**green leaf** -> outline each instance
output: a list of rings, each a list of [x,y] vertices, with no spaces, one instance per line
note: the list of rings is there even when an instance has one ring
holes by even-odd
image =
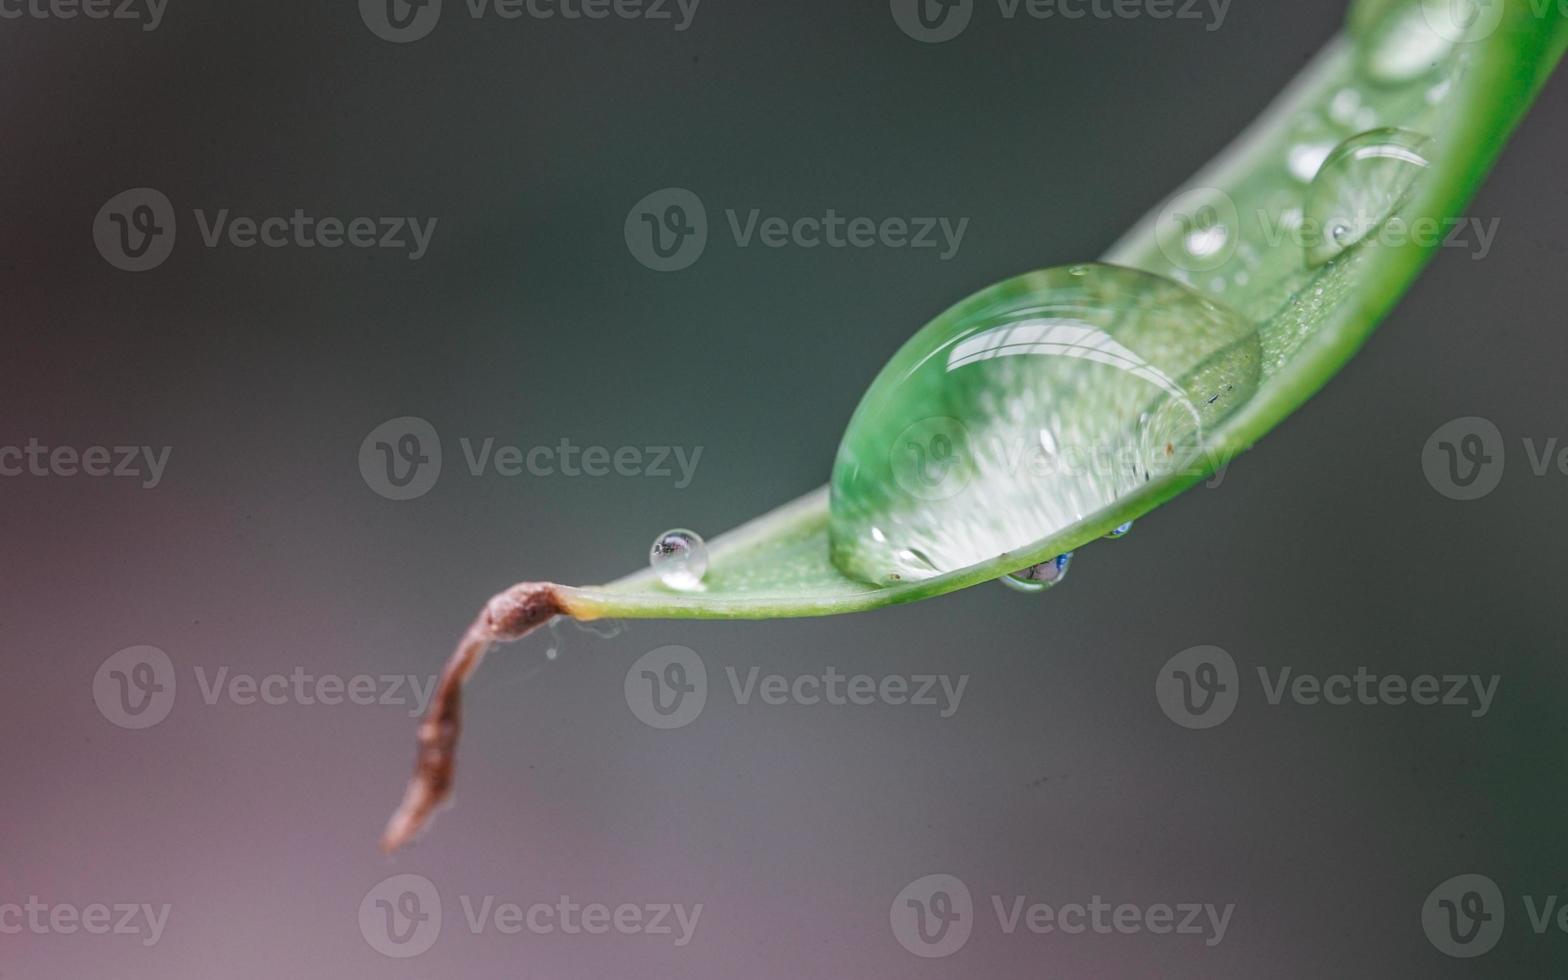
[[[1101,509],[1021,549],[922,580],[873,585],[845,575],[830,557],[828,488],[811,493],[709,543],[710,565],[700,592],[673,592],[647,569],[605,586],[577,588],[534,583],[515,586],[490,602],[458,647],[420,737],[421,749],[416,775],[382,842],[390,850],[410,839],[450,790],[461,686],[492,642],[513,640],[560,613],[576,617],[739,619],[814,616],[862,611],[930,597],[989,581],[1078,548],[1149,512],[1246,450],[1326,384],[1366,340],[1431,258],[1442,235],[1402,243],[1364,242],[1323,265],[1309,267],[1299,242],[1274,223],[1306,200],[1306,181],[1328,148],[1363,130],[1390,126],[1428,136],[1429,167],[1399,211],[1411,222],[1459,216],[1568,44],[1568,17],[1546,0],[1470,1],[1475,22],[1450,20],[1466,8],[1449,0],[1363,0],[1352,9],[1348,34],[1332,41],[1249,130],[1125,236],[1103,260],[1172,278],[1210,295],[1257,324],[1261,358],[1257,387],[1251,398],[1202,435],[1201,465],[1159,476]],[[1171,213],[1206,205],[1220,209],[1231,229],[1225,248],[1247,256],[1245,277],[1234,276],[1235,264],[1209,268],[1171,244]]]
[[[1432,240],[1360,246],[1327,265],[1309,270],[1298,242],[1269,223],[1303,202],[1306,185],[1291,171],[1303,147],[1332,145],[1366,128],[1396,127],[1432,136],[1431,167],[1403,212],[1439,220],[1460,215],[1568,43],[1568,23],[1557,5],[1528,0],[1496,4],[1503,18],[1487,36],[1442,47],[1443,36],[1433,37],[1427,11],[1454,8],[1447,0],[1366,0],[1351,11],[1351,34],[1334,40],[1246,133],[1169,199],[1228,201],[1239,217],[1237,246],[1259,256],[1245,284],[1210,291],[1207,274],[1184,267],[1159,232],[1164,206],[1149,213],[1103,259],[1188,282],[1258,322],[1264,357],[1260,387],[1244,407],[1206,435],[1203,456],[1212,465],[1162,479],[1030,547],[923,581],[875,588],[843,574],[830,558],[826,487],[709,542],[710,565],[703,592],[685,593],[667,589],[646,569],[607,586],[559,589],[564,611],[579,618],[779,618],[855,612],[934,596],[991,580],[1087,544],[1164,503],[1247,449],[1313,395],[1347,362],[1415,279],[1438,245]],[[1443,55],[1434,69],[1397,82],[1378,75],[1379,52],[1408,49]],[[1353,117],[1335,129],[1306,121]]]

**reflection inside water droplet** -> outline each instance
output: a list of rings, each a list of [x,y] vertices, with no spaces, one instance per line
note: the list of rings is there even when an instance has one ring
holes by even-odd
[[[1061,583],[1066,577],[1074,554],[1069,552],[1044,563],[1003,576],[999,581],[1012,590],[1030,594],[1043,592]]]
[[[708,566],[708,553],[706,545],[700,535],[686,529],[674,529],[661,534],[650,548],[649,563],[665,586],[678,591],[700,591]]]

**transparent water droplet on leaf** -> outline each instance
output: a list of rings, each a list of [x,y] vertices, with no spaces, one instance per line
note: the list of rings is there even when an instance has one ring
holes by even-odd
[[[707,546],[699,534],[685,529],[673,529],[662,534],[656,539],[650,549],[649,562],[662,583],[669,588],[685,592],[701,590],[709,560]]]
[[[1352,25],[1357,37],[1357,51],[1362,72],[1373,82],[1383,85],[1397,85],[1421,79],[1436,71],[1463,46],[1484,40],[1496,31],[1505,13],[1503,0],[1379,0],[1359,4],[1360,12],[1352,11]]]
[[[1129,534],[1133,528],[1135,522],[1129,521],[1114,529],[1104,536],[1106,539],[1113,540],[1121,539]]]
[[[1431,142],[1425,135],[1387,127],[1362,133],[1345,140],[1328,156],[1308,190],[1304,212],[1303,239],[1308,265],[1316,266],[1331,260],[1383,228],[1405,203],[1428,165],[1427,152]]]
[[[885,367],[860,403],[841,442],[831,481],[829,532],[833,561],[843,573],[881,586],[926,579],[1031,547],[1166,475],[1207,470],[1202,453],[1205,435],[1247,401],[1257,389],[1262,356],[1255,327],[1237,312],[1170,279],[1139,270],[1095,263],[1034,272],[1002,282],[955,305],[916,334]]]
[[[1303,183],[1309,183],[1316,175],[1336,144],[1330,141],[1318,140],[1295,143],[1287,152],[1287,167],[1293,177]]]

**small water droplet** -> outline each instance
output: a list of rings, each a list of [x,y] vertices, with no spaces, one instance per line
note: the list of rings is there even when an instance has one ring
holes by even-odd
[[[1134,522],[1128,521],[1105,535],[1106,539],[1114,540],[1122,538],[1129,534],[1134,526]]]
[[[1225,225],[1215,223],[1193,228],[1184,238],[1184,246],[1191,255],[1199,259],[1206,259],[1220,254],[1230,237],[1229,229]]]
[[[1368,16],[1358,39],[1359,60],[1364,74],[1381,85],[1396,85],[1422,78],[1435,70],[1450,57],[1459,44],[1482,40],[1495,31],[1503,16],[1503,4],[1493,0],[1398,0],[1377,4],[1378,10]]]
[[[1292,176],[1303,183],[1309,183],[1317,174],[1323,163],[1334,148],[1335,144],[1332,139],[1294,144],[1287,153],[1287,166]]]
[[[650,565],[666,587],[679,591],[700,591],[708,566],[708,550],[701,536],[686,529],[673,529],[660,535],[650,548]]]
[[[1032,594],[1045,591],[1055,586],[1065,579],[1074,553],[1069,552],[1044,563],[1004,576],[1000,580],[1002,584],[1015,591]]]
[[[1340,126],[1350,126],[1361,106],[1362,99],[1359,92],[1352,88],[1346,88],[1338,91],[1331,99],[1328,112],[1330,119]]]
[[[1381,229],[1408,198],[1428,163],[1425,153],[1431,139],[1418,133],[1386,128],[1361,133],[1343,142],[1330,154],[1308,190],[1302,236],[1309,265],[1318,266],[1334,258]]]

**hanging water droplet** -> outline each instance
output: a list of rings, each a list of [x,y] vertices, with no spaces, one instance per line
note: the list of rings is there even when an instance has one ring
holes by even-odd
[[[1061,267],[1016,277],[964,300],[917,333],[886,366],[859,405],[840,446],[832,477],[829,531],[834,563],[848,575],[877,585],[918,581],[987,561],[1002,553],[1018,553],[1167,476],[1203,469],[1206,435],[1248,401],[1258,385],[1262,354],[1255,325],[1214,299],[1148,272],[1095,263],[1080,271]]]
[[[1106,539],[1114,540],[1122,538],[1129,534],[1133,528],[1135,522],[1129,521],[1114,529],[1106,535]]]
[[[1333,259],[1383,227],[1407,199],[1428,164],[1426,151],[1431,139],[1420,134],[1396,129],[1377,129],[1349,138],[1331,153],[1308,190],[1302,236],[1309,265],[1317,266]]]
[[[1069,552],[1051,560],[1020,571],[1003,576],[999,581],[1010,589],[1025,593],[1038,593],[1048,590],[1065,579],[1074,553]]]
[[[685,529],[674,529],[659,535],[650,549],[650,564],[664,585],[678,591],[700,591],[708,566],[708,552],[704,540],[696,533]]]

